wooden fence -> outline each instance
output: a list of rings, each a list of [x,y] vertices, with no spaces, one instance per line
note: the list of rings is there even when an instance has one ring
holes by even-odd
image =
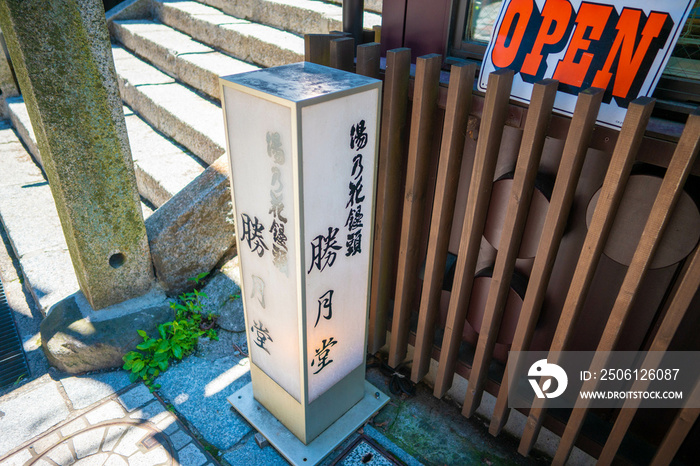
[[[432,360],[438,361],[433,394],[440,398],[450,389],[456,372],[469,381],[462,412],[467,418],[475,413],[486,390],[497,398],[489,432],[498,436],[508,419],[508,371],[504,369],[503,351],[549,350],[554,352],[573,349],[593,351],[694,349],[688,332],[678,331],[687,323],[697,328],[699,310],[700,256],[693,215],[673,219],[676,205],[686,194],[686,180],[697,189],[700,164],[696,159],[700,146],[700,111],[690,115],[685,125],[667,125],[655,133],[661,122],[650,120],[654,100],[642,97],[631,103],[620,132],[594,126],[604,92],[592,88],[580,93],[572,118],[551,116],[558,83],[547,79],[535,85],[529,109],[509,103],[513,72],[504,69],[490,75],[485,96],[473,92],[475,65],[461,64],[451,66],[448,86],[441,82],[442,59],[438,54],[418,58],[412,77],[409,48],[388,51],[384,71],[380,73],[379,43],[358,46],[355,66],[352,39],[339,35],[315,35],[306,37],[306,60],[384,79],[384,83],[368,350],[373,354],[388,341],[388,364],[395,368],[405,361],[409,344],[414,347],[410,378],[416,383],[427,375]],[[620,411],[604,413],[613,429],[602,443],[580,434],[590,406],[581,401],[566,420],[549,415],[545,405],[536,401],[530,409],[518,451],[527,456],[543,425],[562,437],[553,464],[565,464],[575,444],[598,458],[601,465],[612,463],[637,414],[638,400],[628,400]],[[606,257],[618,216],[622,216],[626,186],[640,165],[664,170],[656,195],[650,193],[648,217],[623,221],[639,223],[636,234],[626,238],[629,260],[623,265]],[[652,464],[669,464],[694,425],[700,410],[688,408],[654,415],[656,429],[642,428],[648,442],[658,445]],[[663,267],[653,263],[669,223],[691,229],[691,237],[675,249],[688,249]],[[523,302],[514,315],[509,303],[517,274],[528,276],[518,298]],[[535,221],[536,239],[529,238],[535,198],[545,196],[547,207]],[[491,195],[496,182],[507,178],[509,189],[496,207]],[[581,315],[591,313],[591,299],[601,308],[589,331]],[[498,206],[501,220],[496,227],[489,221]],[[543,173],[549,175],[550,189],[542,188]],[[481,303],[476,317],[470,316],[475,300]],[[495,228],[501,232],[498,239],[485,238]],[[667,137],[675,131],[680,135],[676,143]],[[526,242],[533,253],[523,255]],[[641,381],[633,389],[647,388]],[[584,388],[595,389],[595,380]],[[593,364],[604,365],[600,357]]]

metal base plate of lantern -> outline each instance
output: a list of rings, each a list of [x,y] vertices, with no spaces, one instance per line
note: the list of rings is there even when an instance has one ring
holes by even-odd
[[[306,445],[302,442],[263,406],[254,397],[251,382],[233,394],[227,399],[231,404],[255,429],[259,431],[284,458],[294,465],[316,465],[323,459],[389,401],[389,397],[365,380],[365,394],[363,398],[310,443]]]

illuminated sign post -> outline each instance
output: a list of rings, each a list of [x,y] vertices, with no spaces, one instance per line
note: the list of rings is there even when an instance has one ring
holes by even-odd
[[[309,63],[298,63],[221,78],[221,86],[231,177],[252,383],[228,399],[292,464],[315,464],[388,400],[365,380],[365,363],[379,118],[381,81]]]
[[[557,79],[560,84],[554,107],[559,113],[572,116],[578,92],[593,86],[606,91],[598,118],[598,124],[620,129],[629,103],[638,97],[651,95],[666,65],[694,3],[694,0],[669,0],[661,2],[657,0],[505,0],[502,4],[484,60],[479,80],[479,88],[485,92],[489,73],[506,67],[515,71],[512,98],[528,103],[534,82],[547,78]]]

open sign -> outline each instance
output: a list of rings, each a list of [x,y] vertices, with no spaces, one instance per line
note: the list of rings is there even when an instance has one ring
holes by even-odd
[[[668,60],[692,7],[693,0],[668,0],[664,2],[654,2],[647,0],[630,1],[532,0],[506,0],[502,4],[484,60],[479,81],[479,89],[485,90],[489,72],[504,68],[513,69],[516,73],[512,93],[513,99],[529,102],[533,83],[551,77],[561,82],[554,109],[561,113],[571,116],[578,92],[590,87],[605,89],[604,101],[597,123],[616,128],[620,128],[628,103],[640,96],[649,96],[653,91]]]

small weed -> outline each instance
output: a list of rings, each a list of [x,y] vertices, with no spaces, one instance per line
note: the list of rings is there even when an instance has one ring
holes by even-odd
[[[14,383],[13,386],[16,386],[24,379],[25,375],[26,374],[21,374]]]
[[[159,324],[157,338],[152,338],[143,330],[138,330],[138,334],[143,338],[143,342],[136,346],[138,351],[130,351],[123,358],[124,362],[123,369],[128,371],[132,382],[141,379],[153,391],[161,386],[154,383],[155,378],[167,369],[173,359],[180,360],[185,356],[193,352],[200,337],[205,336],[214,340],[218,340],[216,330],[213,328],[216,318],[212,313],[203,318],[201,300],[207,296],[195,289],[193,292],[180,295],[177,302],[171,303],[171,307],[176,313],[174,321]],[[204,273],[190,279],[197,284],[208,274]]]
[[[166,405],[166,409],[170,412],[174,414],[175,413],[175,409],[173,405],[169,403]]]

